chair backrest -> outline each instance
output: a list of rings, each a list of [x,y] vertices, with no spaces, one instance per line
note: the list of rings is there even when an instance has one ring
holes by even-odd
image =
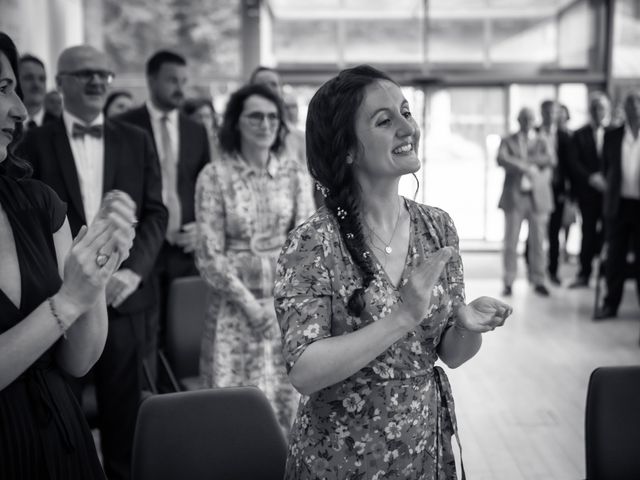
[[[173,480],[177,479],[200,480],[237,480],[248,479],[281,480],[284,475],[287,445],[283,433],[270,404],[262,392],[254,387],[233,387],[164,394],[151,396],[142,403],[138,416],[134,441],[133,462],[133,480]]]
[[[204,322],[207,305],[208,288],[204,280],[197,276],[178,278],[171,283],[167,308],[167,320],[166,353],[174,373],[178,379],[198,375],[200,350],[204,326]]]
[[[640,366],[626,366],[624,367],[600,367],[592,372],[589,383],[587,397],[585,427],[586,451],[586,466],[587,480],[640,480]]]

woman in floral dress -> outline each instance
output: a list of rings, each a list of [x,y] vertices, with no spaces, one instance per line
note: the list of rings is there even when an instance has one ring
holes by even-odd
[[[196,261],[199,271],[211,288],[200,357],[200,376],[203,387],[255,385],[262,389],[273,405],[283,429],[288,432],[299,397],[288,380],[282,354],[282,346],[273,301],[273,286],[276,260],[288,233],[312,213],[311,190],[307,178],[295,160],[278,155],[281,149],[283,107],[278,97],[263,86],[256,85],[242,88],[230,97],[219,136],[222,157],[204,168],[199,176],[196,187],[196,218],[198,226]]]
[[[456,468],[450,439],[457,432],[452,393],[444,371],[434,365],[438,357],[453,369],[471,358],[481,346],[481,334],[503,324],[512,308],[494,298],[481,297],[465,305],[463,273],[454,223],[444,211],[410,201],[397,195],[400,176],[417,171],[421,165],[416,155],[420,133],[399,86],[381,72],[365,65],[344,71],[321,87],[309,105],[307,124],[307,151],[311,173],[326,194],[325,205],[290,235],[279,258],[275,291],[276,310],[282,333],[286,363],[292,383],[303,395],[291,433],[286,479],[456,479]]]

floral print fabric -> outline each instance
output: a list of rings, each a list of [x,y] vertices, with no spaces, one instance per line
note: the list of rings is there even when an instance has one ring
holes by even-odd
[[[394,478],[427,479],[456,479],[455,464],[451,444],[455,424],[454,407],[450,386],[442,369],[433,366],[437,358],[436,350],[443,331],[454,322],[454,313],[465,301],[462,263],[457,255],[447,265],[432,293],[432,300],[427,316],[421,325],[394,344],[364,368],[345,380],[302,398],[291,434],[286,471],[286,479],[371,479]],[[341,237],[335,218],[323,207],[289,236],[278,262],[275,298],[288,370],[292,367],[308,345],[324,338],[353,332],[386,316],[399,300],[399,292],[390,282],[381,265],[375,260],[378,272],[367,290],[367,310],[359,319],[348,314],[347,303],[352,292],[361,285],[361,277]],[[458,248],[458,237],[452,221],[444,211],[405,200],[411,221],[409,249],[400,285],[405,284],[419,260],[448,245]]]
[[[248,302],[256,300],[273,305],[273,286],[277,256],[289,232],[312,213],[313,206],[308,179],[293,159],[271,155],[266,170],[253,169],[240,155],[226,155],[205,166],[199,176],[196,187],[196,218],[198,226],[198,240],[196,252],[196,263],[201,274],[211,288],[200,355],[200,383],[205,387],[255,385],[261,388],[271,402],[285,431],[289,429],[299,397],[288,380],[282,353],[282,347],[277,322],[258,326],[244,310]]]

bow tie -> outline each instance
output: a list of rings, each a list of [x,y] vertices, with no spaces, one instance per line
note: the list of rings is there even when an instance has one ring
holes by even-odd
[[[103,133],[103,129],[102,125],[86,126],[78,123],[74,123],[72,127],[72,137],[74,138],[83,137],[87,134],[95,138],[102,138]]]

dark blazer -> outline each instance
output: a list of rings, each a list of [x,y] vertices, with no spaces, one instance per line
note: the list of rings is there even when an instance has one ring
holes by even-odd
[[[147,309],[157,300],[152,282],[145,282],[152,269],[165,235],[168,213],[162,202],[160,167],[151,140],[145,132],[135,127],[106,119],[104,125],[104,166],[103,193],[113,189],[121,190],[129,194],[136,204],[136,214],[138,221],[134,242],[128,259],[120,267],[130,269],[142,277],[141,286],[116,310],[122,313],[133,313]],[[67,205],[67,215],[73,237],[77,234],[82,225],[86,223],[78,176],[71,148],[63,120],[59,119],[27,133],[17,153],[30,162],[34,170],[34,177],[51,186]]]
[[[594,131],[590,123],[575,131],[572,138],[571,151],[569,157],[569,162],[570,174],[575,193],[582,199],[588,199],[589,197],[599,195],[599,193],[589,185],[588,179],[592,174],[603,170],[602,159],[598,156],[596,144],[594,136]]]
[[[179,114],[179,144],[178,167],[178,194],[181,205],[181,219],[183,224],[195,221],[195,186],[198,175],[203,167],[209,162],[210,157],[208,137],[204,126],[192,120],[183,114]],[[155,150],[156,146],[150,115],[146,106],[143,105],[117,116],[116,120],[132,124],[145,130],[154,140],[153,146]]]
[[[607,181],[607,188],[604,194],[604,199],[603,212],[605,218],[610,219],[615,217],[619,207],[622,182],[622,145],[625,132],[625,125],[605,132],[602,153],[603,170]]]

